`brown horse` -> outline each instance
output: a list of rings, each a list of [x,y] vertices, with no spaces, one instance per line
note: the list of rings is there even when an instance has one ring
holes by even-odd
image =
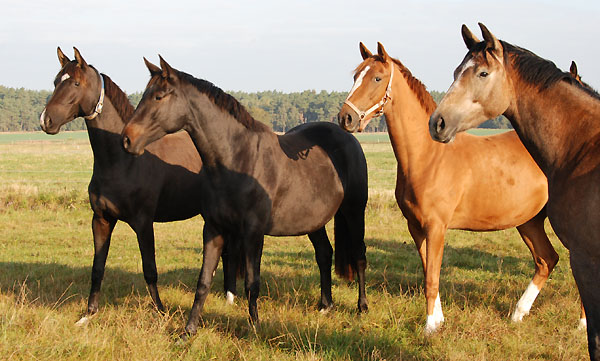
[[[203,262],[189,319],[185,331],[189,334],[196,333],[202,308],[208,294],[219,256],[223,250],[229,250],[232,255],[243,255],[246,270],[245,289],[251,322],[258,321],[257,301],[260,284],[260,266],[265,234],[278,236],[307,234],[315,249],[316,258],[321,274],[321,300],[318,308],[326,310],[332,306],[331,291],[331,257],[333,252],[324,226],[333,216],[335,240],[335,269],[338,274],[348,279],[357,276],[359,290],[358,311],[367,311],[365,288],[366,249],[364,241],[364,217],[368,194],[367,165],[361,146],[355,138],[330,122],[314,122],[297,126],[283,135],[278,135],[252,117],[237,100],[211,83],[172,68],[161,57],[161,69],[145,60],[151,76],[143,96],[130,121],[123,131],[123,144],[128,153],[143,154],[146,144],[184,128],[190,135],[203,161],[200,209],[205,222],[203,233]]]
[[[582,86],[569,73],[561,71],[551,62],[541,58],[529,51],[499,40],[483,25],[479,23],[484,40],[480,42],[465,25],[461,33],[469,51],[455,71],[454,82],[429,121],[430,134],[437,141],[448,142],[455,138],[456,133],[476,126],[489,118],[504,114],[511,122],[525,146],[548,178],[549,197],[547,207],[548,217],[557,235],[570,252],[570,263],[587,315],[588,346],[591,359],[600,360],[600,254],[600,103],[598,94]]]
[[[514,131],[484,137],[462,134],[450,148],[433,141],[428,134],[428,120],[437,105],[424,86],[399,60],[391,58],[379,42],[377,55],[373,54],[360,42],[360,52],[364,61],[356,68],[354,85],[338,116],[340,125],[348,131],[363,130],[378,110],[384,112],[390,138],[397,161],[396,200],[407,221],[409,230],[421,257],[425,278],[425,294],[427,302],[426,334],[435,331],[444,320],[438,291],[445,233],[448,228],[478,231],[490,231],[516,227],[532,255],[535,265],[535,275],[512,313],[512,321],[520,321],[529,311],[533,302],[559,259],[544,230],[545,208],[547,197],[547,185],[546,178],[521,143]]]
[[[94,159],[93,173],[88,188],[91,207],[93,211],[92,228],[95,249],[87,314],[92,315],[98,311],[98,301],[113,229],[118,220],[125,222],[134,230],[137,236],[142,259],[144,277],[147,283],[149,292],[157,308],[163,310],[157,287],[157,272],[155,258],[155,245],[153,222],[165,222],[187,219],[199,214],[199,175],[202,160],[188,134],[184,132],[171,135],[149,145],[147,153],[141,157],[135,157],[123,151],[120,133],[134,110],[125,93],[106,74],[101,74],[84,60],[79,51],[75,48],[75,60],[71,61],[58,47],[57,51],[61,69],[55,78],[55,89],[40,118],[42,129],[49,134],[57,134],[63,125],[78,117],[85,117]],[[225,281],[228,301],[232,302],[235,291],[235,278],[229,279],[227,272]],[[85,317],[80,322],[84,322],[89,318]]]

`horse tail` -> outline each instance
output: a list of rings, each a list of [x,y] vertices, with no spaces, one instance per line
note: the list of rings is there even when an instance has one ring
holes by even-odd
[[[334,221],[335,263],[335,271],[338,276],[342,278],[350,281],[354,279],[357,268],[357,258],[353,249],[355,246],[352,241],[353,238],[350,232],[349,222],[339,209],[335,216]]]

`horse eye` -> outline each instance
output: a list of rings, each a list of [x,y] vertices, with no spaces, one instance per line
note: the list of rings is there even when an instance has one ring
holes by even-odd
[[[381,78],[379,77],[375,77],[375,81],[377,82],[381,81]]]
[[[487,77],[489,74],[488,73],[484,71],[485,72],[482,72],[478,75],[481,77]]]
[[[79,86],[81,84],[79,82],[75,82],[74,84],[75,86]]]
[[[155,100],[160,101],[162,98],[162,96],[158,95],[156,95],[155,98]]]

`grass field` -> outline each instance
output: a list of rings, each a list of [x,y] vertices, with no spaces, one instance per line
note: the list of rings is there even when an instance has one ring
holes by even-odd
[[[234,306],[226,306],[222,289],[222,272],[220,268],[204,309],[202,324],[197,336],[185,343],[177,340],[190,310],[201,261],[201,218],[155,226],[160,292],[168,312],[162,316],[152,309],[141,271],[141,262],[135,236],[126,224],[119,223],[114,232],[101,296],[100,311],[86,327],[74,326],[86,307],[93,250],[90,221],[92,213],[87,202],[87,185],[92,169],[92,155],[85,131],[56,136],[0,134],[0,359],[255,360],[574,360],[587,359],[586,334],[576,329],[580,303],[568,263],[568,253],[552,233],[551,239],[562,259],[523,322],[513,325],[508,318],[534,271],[531,257],[515,230],[485,233],[448,231],[440,287],[446,322],[439,333],[427,339],[421,331],[425,321],[422,267],[404,220],[393,199],[396,163],[386,135],[359,135],[369,162],[370,197],[367,215],[367,293],[370,309],[368,315],[356,315],[357,285],[334,278],[333,296],[337,306],[325,316],[317,312],[319,276],[312,247],[306,237],[266,238],[262,264],[261,296],[258,305],[262,323],[255,329],[247,323],[247,302],[239,298]]]

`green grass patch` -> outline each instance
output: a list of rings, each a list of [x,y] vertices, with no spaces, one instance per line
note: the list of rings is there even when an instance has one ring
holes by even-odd
[[[431,338],[424,338],[425,308],[421,262],[393,195],[396,164],[389,142],[365,141],[363,145],[369,166],[370,194],[366,220],[368,314],[356,315],[357,286],[334,277],[334,309],[324,316],[316,310],[319,294],[319,276],[313,249],[307,237],[266,237],[261,270],[261,295],[258,302],[261,322],[256,330],[248,324],[247,302],[240,297],[232,307],[224,305],[222,269],[218,268],[212,290],[206,302],[199,334],[187,343],[178,340],[190,309],[201,263],[203,221],[199,216],[186,221],[155,225],[159,289],[168,312],[162,316],[153,309],[145,285],[136,237],[128,226],[119,222],[113,234],[98,314],[83,328],[74,325],[86,308],[93,252],[90,211],[86,191],[92,168],[92,153],[85,138],[50,141],[29,141],[0,144],[0,354],[2,359],[24,359],[225,360],[575,360],[587,358],[586,333],[576,330],[579,313],[579,297],[568,265],[568,253],[547,227],[561,260],[522,324],[511,323],[508,317],[535,271],[529,252],[514,229],[484,233],[449,231],[446,238],[440,290],[446,321],[440,332]],[[238,290],[242,294],[243,282],[239,281]]]

